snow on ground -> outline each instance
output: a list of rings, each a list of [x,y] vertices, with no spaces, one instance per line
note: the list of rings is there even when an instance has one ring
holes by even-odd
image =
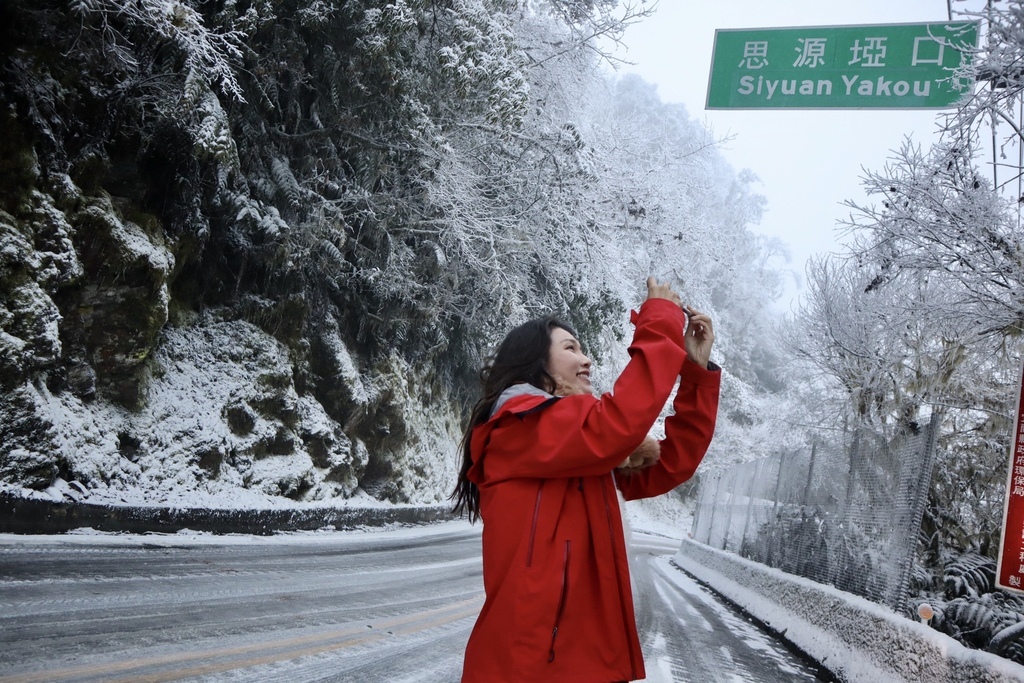
[[[786,634],[787,638],[832,669],[839,669],[849,681],[925,680],[914,675],[927,672],[929,681],[986,682],[1024,681],[1024,668],[992,655],[968,650],[945,636],[858,597],[731,556],[690,541],[681,541],[682,550],[673,560],[761,620]],[[185,529],[177,533],[124,534],[83,529],[60,535],[0,534],[0,547],[26,547],[46,545],[102,546],[193,547],[199,545],[317,545],[340,546],[372,540],[418,539],[481,529],[462,520],[412,527],[366,528],[346,532],[328,531],[291,532],[267,536],[234,534],[218,535]],[[671,539],[686,535],[688,516],[677,501],[669,499],[624,506],[634,534],[644,532]],[[673,681],[669,665],[655,657],[650,663],[649,678],[657,683]],[[689,577],[674,570],[661,572],[682,590],[692,593],[699,590]],[[826,619],[792,617],[799,611],[815,610]],[[752,630],[749,644],[756,649],[762,645]],[[751,586],[739,585],[755,576]],[[834,624],[842,624],[838,636]],[[883,657],[871,648],[884,650]]]
[[[136,545],[175,547],[203,545],[219,546],[228,545],[281,545],[310,544],[336,545],[354,541],[420,539],[465,531],[472,526],[465,520],[452,521],[420,526],[363,528],[340,532],[331,530],[288,532],[266,536],[242,534],[216,534],[185,529],[173,534],[165,533],[136,534],[98,531],[90,528],[80,529],[63,534],[50,535],[0,534],[0,546],[63,545],[90,546],[113,546]]]
[[[932,683],[999,683],[1024,680],[1024,667],[992,654],[968,649],[950,637],[858,596],[765,566],[687,539],[673,561],[788,639],[805,652],[848,681],[928,681]]]
[[[678,540],[688,537],[692,528],[693,510],[671,493],[659,497],[626,502],[621,504],[624,519],[630,529]]]
[[[136,507],[169,507],[181,509],[265,510],[282,509],[355,508],[389,508],[402,506],[375,498],[358,488],[350,498],[345,498],[300,502],[277,496],[271,496],[255,490],[240,488],[226,488],[213,497],[202,491],[184,489],[177,491],[168,499],[162,500],[147,496],[142,490],[128,488],[114,491],[107,490],[104,495],[87,495],[73,482],[69,483],[58,477],[50,487],[42,491],[35,490],[0,482],[0,493],[18,497],[57,502],[73,501],[87,503],[117,505],[130,505]]]
[[[665,578],[677,589],[685,593],[696,603],[702,604],[716,617],[719,630],[722,624],[750,650],[759,652],[781,672],[794,681],[806,680],[806,670],[797,670],[791,663],[793,659],[791,654],[784,649],[779,640],[741,616],[733,609],[726,606],[722,600],[697,584],[692,577],[679,570],[671,562],[670,558],[660,557],[653,560],[653,565],[660,569],[660,576]],[[690,612],[682,621],[691,624],[700,624],[706,631],[713,632],[717,629],[704,618],[688,603],[682,603]],[[679,604],[671,596],[663,594],[662,600],[666,605]],[[665,589],[658,585],[658,593],[664,593]]]

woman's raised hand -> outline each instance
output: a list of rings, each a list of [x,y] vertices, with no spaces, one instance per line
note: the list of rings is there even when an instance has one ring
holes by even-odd
[[[660,283],[651,275],[647,280],[647,299],[654,299],[658,298],[670,300],[681,308],[683,307],[682,300],[678,294],[672,290],[671,286],[667,283]]]
[[[668,283],[660,283],[652,276],[647,279],[648,299],[659,298],[666,299],[678,305],[687,315],[684,344],[689,359],[702,367],[707,368],[714,339],[713,323],[709,316],[684,306],[681,298],[671,287]]]
[[[711,318],[707,315],[691,309],[684,307],[688,318],[688,322],[685,332],[684,346],[689,359],[706,369],[707,368],[714,339],[713,324]]]

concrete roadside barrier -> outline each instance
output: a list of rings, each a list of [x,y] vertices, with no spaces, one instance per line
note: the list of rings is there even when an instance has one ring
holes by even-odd
[[[843,681],[879,683],[886,681],[917,683],[1007,683],[1024,681],[1024,667],[990,653],[973,650],[917,621],[906,618],[887,608],[830,586],[819,584],[687,539],[673,559],[674,563],[739,606],[828,669]]]
[[[454,519],[449,506],[314,507],[255,509],[217,509],[186,507],[123,506],[31,499],[0,492],[0,533],[37,534],[63,533],[80,528],[132,533],[173,533],[185,529],[222,534],[231,533],[267,535],[279,532],[327,529],[345,530],[365,526],[406,525],[423,524]]]

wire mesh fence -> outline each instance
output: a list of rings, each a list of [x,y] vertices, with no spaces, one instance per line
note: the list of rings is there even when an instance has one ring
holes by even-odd
[[[937,415],[924,428],[887,440],[863,428],[838,441],[816,443],[810,450],[784,453],[739,465],[701,482],[692,534],[694,539],[778,569],[844,590],[903,611],[915,549],[933,466]]]

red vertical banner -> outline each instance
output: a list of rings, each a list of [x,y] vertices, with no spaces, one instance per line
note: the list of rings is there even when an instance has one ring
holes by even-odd
[[[999,551],[996,581],[997,587],[1007,590],[1024,593],[1024,411],[1024,361],[1023,359],[1019,376],[1016,408],[1013,421],[1013,430],[1010,441],[1009,466],[1005,496],[1004,512]]]

